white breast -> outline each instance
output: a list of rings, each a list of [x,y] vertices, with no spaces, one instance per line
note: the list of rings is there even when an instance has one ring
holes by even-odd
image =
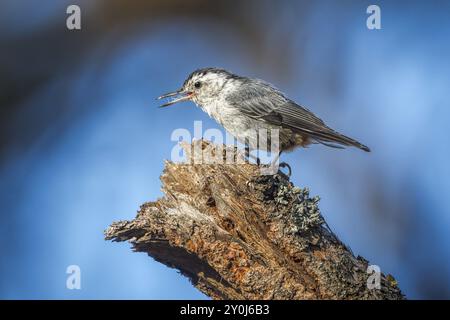
[[[209,116],[215,120],[242,143],[250,142],[250,147],[255,149],[257,145],[253,145],[252,141],[257,141],[257,134],[259,129],[270,129],[277,127],[270,125],[263,121],[261,121],[248,117],[237,108],[228,104],[225,100],[216,100],[208,102],[204,106],[200,106]]]

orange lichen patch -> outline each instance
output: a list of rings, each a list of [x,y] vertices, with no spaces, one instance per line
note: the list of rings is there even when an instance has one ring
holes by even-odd
[[[190,239],[185,243],[185,247],[188,251],[192,252],[196,252],[198,251],[198,247],[197,243],[193,241]]]
[[[329,255],[329,251],[328,253],[320,250],[315,250],[313,253],[314,257],[320,260],[325,260],[330,258]]]

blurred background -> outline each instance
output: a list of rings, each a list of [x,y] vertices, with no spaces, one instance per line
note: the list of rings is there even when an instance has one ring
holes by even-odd
[[[173,130],[179,128],[193,129],[194,120],[203,120],[203,129],[220,127],[190,102],[158,110],[155,97],[180,86],[188,74],[196,68],[210,66],[223,67],[239,74],[265,79],[285,91],[287,95],[313,111],[332,127],[371,146],[372,153],[367,154],[356,149],[338,150],[318,145],[283,156],[293,169],[292,181],[299,186],[309,186],[312,195],[320,195],[322,213],[336,233],[354,251],[396,278],[407,298],[450,299],[449,125],[450,115],[450,3],[446,1],[211,1],[205,0],[183,1],[58,1],[4,0],[0,8],[0,298],[7,299],[111,299],[207,299],[174,270],[169,269],[140,253],[132,253],[127,243],[111,243],[103,240],[103,231],[113,221],[133,218],[141,203],[161,197],[159,175],[175,144],[169,139]],[[81,7],[81,30],[71,31],[66,28],[66,7],[75,3]],[[73,264],[81,267],[81,290],[67,290],[66,285],[66,267]],[[381,9],[381,31],[366,28],[367,6],[377,3]]]

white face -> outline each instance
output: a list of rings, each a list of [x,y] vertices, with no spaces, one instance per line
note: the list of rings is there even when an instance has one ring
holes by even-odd
[[[192,100],[193,102],[202,107],[207,107],[225,96],[226,92],[233,88],[233,83],[238,77],[223,69],[211,68],[206,68],[204,69],[200,69],[191,73],[184,83],[181,89],[174,92],[171,92],[158,97],[158,99],[172,98],[170,101],[160,106],[161,107],[166,107],[182,101]]]
[[[227,81],[227,75],[219,73],[209,72],[206,73],[194,74],[191,78],[186,81],[183,86],[183,91],[190,93],[191,99],[193,101],[197,104],[203,106],[215,100],[217,100],[221,92],[225,88]]]

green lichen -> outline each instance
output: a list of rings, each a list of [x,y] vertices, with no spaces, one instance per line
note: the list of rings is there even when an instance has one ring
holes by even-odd
[[[299,232],[306,232],[321,225],[325,222],[320,212],[318,204],[320,200],[320,196],[310,197],[308,188],[304,188],[294,187],[290,184],[280,185],[280,186],[274,200],[279,205],[290,205],[291,207],[290,214],[294,224],[292,231],[296,233]]]
[[[260,177],[257,182],[262,186],[264,186],[262,192],[265,201],[274,202],[278,211],[273,213],[273,216],[287,215],[292,224],[288,231],[290,233],[304,233],[325,223],[320,211],[318,204],[320,200],[319,196],[310,197],[308,188],[300,188],[292,185],[285,177],[278,175],[268,176]]]

